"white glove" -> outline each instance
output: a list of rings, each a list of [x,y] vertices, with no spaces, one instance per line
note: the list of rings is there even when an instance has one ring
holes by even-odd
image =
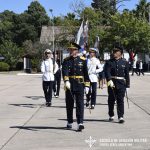
[[[71,86],[69,81],[67,81],[65,82],[65,86],[69,91],[71,87]]]
[[[110,86],[112,88],[116,87],[115,86],[112,80],[108,81],[107,85],[108,83],[108,88]]]
[[[126,88],[127,93],[129,93],[130,89],[128,88]]]
[[[96,70],[92,72],[92,74],[96,74]]]
[[[97,75],[99,73],[99,69],[98,68],[95,72]]]
[[[85,87],[85,94],[88,94],[89,92],[89,87]]]

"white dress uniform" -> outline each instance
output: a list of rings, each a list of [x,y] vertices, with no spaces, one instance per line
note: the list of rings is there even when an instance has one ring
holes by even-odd
[[[97,74],[102,71],[103,71],[103,66],[100,62],[96,57],[92,57],[92,58],[87,59],[87,64],[89,77],[91,82],[98,82],[98,79]]]
[[[49,107],[51,106],[52,96],[52,91],[54,79],[54,73],[58,70],[58,66],[55,62],[55,67],[52,66],[54,66],[53,63],[54,62],[53,59],[49,58],[49,59],[44,60],[41,65],[41,71],[43,74],[42,78],[43,82],[43,89],[45,97],[46,102],[46,106]]]
[[[56,62],[55,63],[55,67],[53,67],[53,59],[49,58],[49,59],[44,60],[41,65],[41,71],[43,74],[42,78],[44,82],[45,81],[54,81],[54,75],[57,71],[58,70],[58,66]]]
[[[136,69],[136,63],[138,62],[134,61],[133,64],[133,68]]]
[[[143,64],[141,60],[139,64],[139,69],[143,69]]]

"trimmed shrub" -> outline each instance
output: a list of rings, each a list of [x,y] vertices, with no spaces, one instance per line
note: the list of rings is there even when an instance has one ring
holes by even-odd
[[[6,63],[4,62],[0,62],[0,71],[9,71],[10,66]]]

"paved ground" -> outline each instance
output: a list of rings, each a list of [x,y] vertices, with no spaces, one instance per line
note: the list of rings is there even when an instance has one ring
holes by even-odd
[[[85,129],[81,134],[75,131],[76,127],[76,123],[74,123],[74,129],[70,131],[65,129],[66,123],[66,116],[64,96],[63,85],[61,87],[61,93],[59,99],[53,99],[53,105],[51,108],[47,108],[43,105],[44,101],[43,92],[41,86],[41,76],[20,76],[8,74],[0,74],[0,150],[81,150],[90,150],[88,149],[97,150],[127,150],[131,149],[136,150],[150,150],[150,76],[138,77],[137,76],[131,77],[131,88],[129,92],[130,102],[130,109],[127,108],[127,103],[125,103],[126,111],[125,120],[126,118],[126,122],[123,126],[117,123],[117,116],[114,123],[108,122],[107,109],[107,93],[106,88],[103,90],[98,89],[97,105],[94,111],[90,114],[88,109],[85,109]],[[93,141],[94,145],[90,148],[90,147]]]

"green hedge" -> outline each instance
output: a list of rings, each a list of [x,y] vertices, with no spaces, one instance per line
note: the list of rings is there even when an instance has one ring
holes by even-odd
[[[0,62],[0,71],[9,71],[10,66],[6,63],[4,62]]]

